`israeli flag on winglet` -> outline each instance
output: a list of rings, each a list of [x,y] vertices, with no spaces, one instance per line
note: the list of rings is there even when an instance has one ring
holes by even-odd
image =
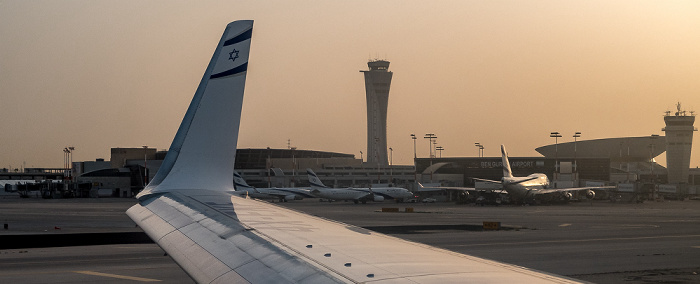
[[[222,47],[219,55],[211,74],[210,80],[229,76],[236,75],[247,70],[247,62],[248,64],[250,42],[252,34],[252,25],[249,29],[245,30],[241,33],[232,35],[222,43]]]

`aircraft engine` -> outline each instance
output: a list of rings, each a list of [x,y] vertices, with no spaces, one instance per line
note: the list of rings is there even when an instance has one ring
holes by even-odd
[[[384,197],[382,196],[375,195],[374,197],[374,201],[377,202],[379,202],[384,201]]]
[[[292,195],[288,195],[284,196],[285,201],[288,201],[295,200],[296,196],[297,195],[290,194]]]
[[[589,190],[586,191],[586,198],[589,199],[594,199],[595,195],[595,192],[594,191],[589,189]]]
[[[569,192],[564,192],[562,195],[563,200],[568,201],[570,201],[572,198],[573,197],[571,193]]]

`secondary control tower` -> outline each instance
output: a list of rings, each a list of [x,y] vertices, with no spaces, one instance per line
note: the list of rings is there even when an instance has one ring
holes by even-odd
[[[661,130],[665,132],[666,142],[666,150],[668,177],[668,182],[671,184],[688,183],[693,134],[698,129],[694,127],[695,116],[693,112],[687,112],[681,109],[681,104],[677,103],[677,111],[672,116],[671,111],[667,111],[664,117],[666,127]]]
[[[374,60],[368,62],[369,71],[359,71],[364,73],[366,91],[367,113],[367,163],[376,163],[381,166],[388,166],[386,125],[387,117],[388,99],[391,81],[393,73],[388,70],[390,62],[383,60]]]

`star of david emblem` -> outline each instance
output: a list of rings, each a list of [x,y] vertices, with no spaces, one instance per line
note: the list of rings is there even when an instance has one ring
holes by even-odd
[[[235,61],[236,58],[239,58],[239,51],[234,49],[233,51],[228,54],[230,55],[229,58],[230,60]],[[235,52],[235,56],[234,54]]]

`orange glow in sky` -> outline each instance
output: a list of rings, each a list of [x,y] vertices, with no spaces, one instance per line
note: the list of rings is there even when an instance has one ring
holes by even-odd
[[[477,156],[476,141],[485,146],[485,156],[500,156],[499,145],[505,143],[511,156],[540,156],[533,149],[554,142],[549,132],[562,132],[561,142],[569,142],[577,130],[586,139],[663,134],[663,114],[680,101],[686,110],[698,110],[700,103],[700,1],[457,1],[0,1],[0,167],[61,167],[64,146],[75,146],[74,161],[109,158],[109,148],[149,146],[167,150],[227,22],[244,18],[255,22],[238,148],[286,148],[288,138],[295,148],[356,154],[366,151],[365,87],[361,70],[367,70],[367,59],[382,58],[391,62],[390,71],[394,72],[389,101],[388,146],[393,148],[393,164],[412,164],[413,144],[410,134],[436,133],[443,156]],[[428,157],[428,139],[419,139],[417,157]],[[691,167],[700,164],[700,143],[696,136]]]

